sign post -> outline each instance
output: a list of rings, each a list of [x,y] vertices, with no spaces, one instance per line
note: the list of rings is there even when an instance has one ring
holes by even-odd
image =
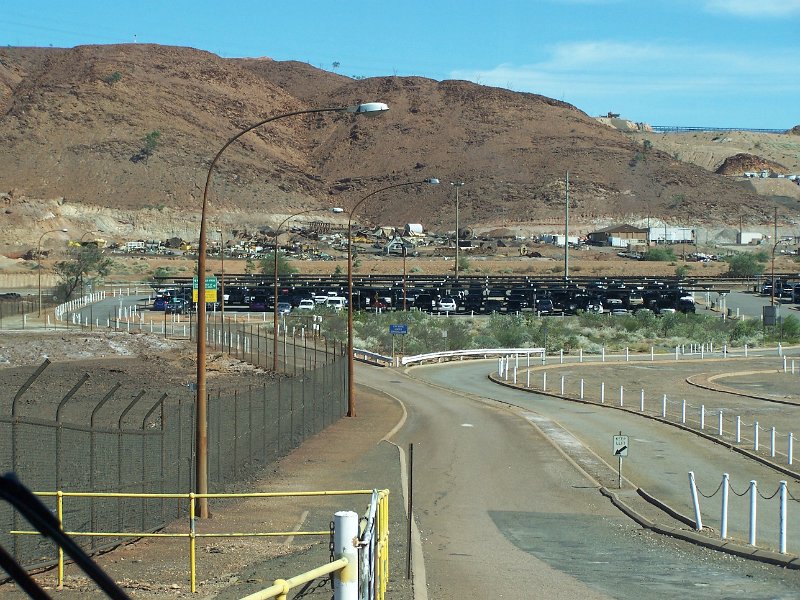
[[[394,361],[395,353],[395,335],[408,335],[408,324],[389,324],[389,332],[392,336],[392,356]]]
[[[217,278],[213,276],[207,276],[205,279],[205,303],[213,303],[217,302]],[[197,304],[198,301],[198,277],[194,275],[193,280],[192,301]]]
[[[629,437],[626,435],[622,435],[621,430],[618,435],[613,436],[612,441],[612,450],[614,455],[618,457],[618,489],[621,489],[621,478],[622,457],[628,457],[629,441]]]

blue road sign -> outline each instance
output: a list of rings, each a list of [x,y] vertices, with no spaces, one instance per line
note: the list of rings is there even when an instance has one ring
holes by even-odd
[[[393,335],[403,335],[408,334],[408,324],[390,324],[389,329],[389,333]]]

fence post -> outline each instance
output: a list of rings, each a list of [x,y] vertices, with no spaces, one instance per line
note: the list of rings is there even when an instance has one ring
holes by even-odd
[[[749,524],[749,536],[748,543],[752,546],[756,546],[757,520],[757,498],[758,494],[757,489],[757,482],[754,480],[750,480],[750,501]]]
[[[729,486],[729,473],[723,473],[722,492],[722,500],[721,519],[720,536],[722,540],[727,539],[728,525]]]
[[[334,600],[358,600],[358,550],[354,542],[359,536],[359,519],[358,514],[352,511],[339,511],[334,514],[333,553],[334,559],[346,558],[349,564],[340,571],[334,573]]]
[[[699,503],[699,499],[695,481],[694,472],[690,471],[689,476],[690,491],[695,515],[695,531],[702,531],[702,521]]]
[[[779,548],[779,552],[786,555],[787,549],[787,483],[784,479],[779,482],[780,488],[780,525]]]
[[[776,450],[775,446],[776,442],[776,430],[774,426],[771,429],[770,452],[770,456],[774,458]]]
[[[526,388],[530,388],[530,372],[529,369],[526,373]]]

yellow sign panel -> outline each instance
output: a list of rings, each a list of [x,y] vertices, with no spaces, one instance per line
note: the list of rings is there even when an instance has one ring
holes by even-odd
[[[208,303],[217,302],[217,289],[209,289],[205,288],[205,302]],[[198,291],[195,287],[192,292],[192,299],[195,304],[198,300]]]

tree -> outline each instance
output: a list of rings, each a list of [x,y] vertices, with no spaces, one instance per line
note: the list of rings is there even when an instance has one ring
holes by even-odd
[[[642,259],[646,261],[651,261],[666,262],[675,261],[676,257],[672,248],[662,247],[650,248],[643,256]]]
[[[95,276],[104,277],[109,273],[113,264],[112,260],[104,255],[102,249],[92,245],[77,247],[70,260],[57,262],[54,269],[61,280],[57,287],[57,295],[64,300],[69,300],[79,286],[81,287]]]
[[[739,252],[725,258],[729,266],[728,275],[734,277],[748,278],[749,277],[758,277],[764,272],[766,264],[766,253],[757,253]]]
[[[262,274],[272,276],[274,276],[275,259],[275,255],[271,252],[259,261],[259,266]],[[279,276],[289,275],[297,272],[297,269],[290,264],[285,256],[279,253],[277,257],[277,270]]]
[[[461,272],[465,272],[470,270],[471,265],[469,259],[465,256],[460,256],[458,260],[458,270]]]

